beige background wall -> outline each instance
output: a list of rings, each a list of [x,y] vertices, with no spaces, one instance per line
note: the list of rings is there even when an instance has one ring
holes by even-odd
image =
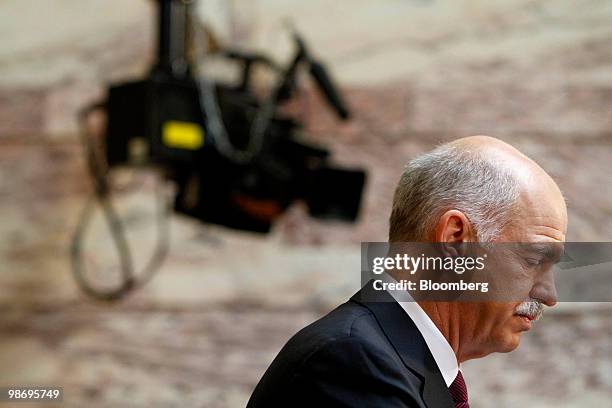
[[[103,95],[106,83],[144,75],[153,58],[154,10],[152,0],[3,0],[0,7],[0,311],[0,384],[48,383],[66,386],[68,406],[168,405],[184,400],[190,405],[227,407],[242,406],[258,378],[282,343],[296,330],[350,295],[358,287],[359,241],[385,240],[391,194],[405,161],[445,140],[480,132],[503,138],[530,155],[557,179],[567,198],[570,214],[569,240],[604,241],[612,240],[612,4],[608,1],[476,1],[429,0],[325,1],[201,1],[200,13],[228,45],[263,49],[283,62],[291,50],[283,24],[287,17],[303,32],[315,53],[330,64],[354,111],[354,120],[342,125],[321,104],[317,92],[308,92],[303,107],[312,137],[332,147],[337,161],[367,168],[369,176],[362,217],[355,226],[311,220],[299,205],[291,210],[267,237],[207,227],[177,216],[172,218],[172,248],[166,263],[150,284],[120,304],[109,306],[91,302],[77,291],[70,274],[67,246],[89,189],[77,140],[75,114],[79,107]],[[475,406],[489,406],[492,397],[498,407],[601,406],[612,399],[612,313],[601,305],[565,304],[542,320],[514,354],[495,356],[466,364],[466,376]],[[118,194],[118,205],[128,227],[138,266],[146,259],[154,239],[150,175],[137,175],[133,188]],[[88,242],[92,265],[99,275],[113,274],[113,253],[102,222],[97,218]]]

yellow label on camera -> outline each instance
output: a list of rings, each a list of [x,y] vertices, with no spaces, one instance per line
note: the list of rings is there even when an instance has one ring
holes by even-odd
[[[168,147],[173,148],[191,150],[198,150],[204,143],[204,133],[202,127],[196,123],[176,121],[168,121],[163,124],[162,131],[162,142]]]

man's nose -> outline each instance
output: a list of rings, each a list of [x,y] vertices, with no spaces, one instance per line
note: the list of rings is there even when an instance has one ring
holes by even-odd
[[[544,274],[541,278],[536,281],[530,293],[531,298],[539,300],[547,306],[552,307],[557,303],[557,292],[553,274],[552,268]]]

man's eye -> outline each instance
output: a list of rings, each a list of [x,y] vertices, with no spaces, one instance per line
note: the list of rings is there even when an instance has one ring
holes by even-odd
[[[529,258],[525,258],[525,262],[530,266],[538,266],[542,264],[542,260],[540,259]]]

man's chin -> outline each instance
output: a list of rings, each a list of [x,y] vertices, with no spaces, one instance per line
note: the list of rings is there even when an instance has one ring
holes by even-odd
[[[515,350],[519,346],[520,342],[520,338],[522,333],[518,332],[520,333],[514,333],[507,338],[500,346],[497,351],[501,353],[508,353]]]

